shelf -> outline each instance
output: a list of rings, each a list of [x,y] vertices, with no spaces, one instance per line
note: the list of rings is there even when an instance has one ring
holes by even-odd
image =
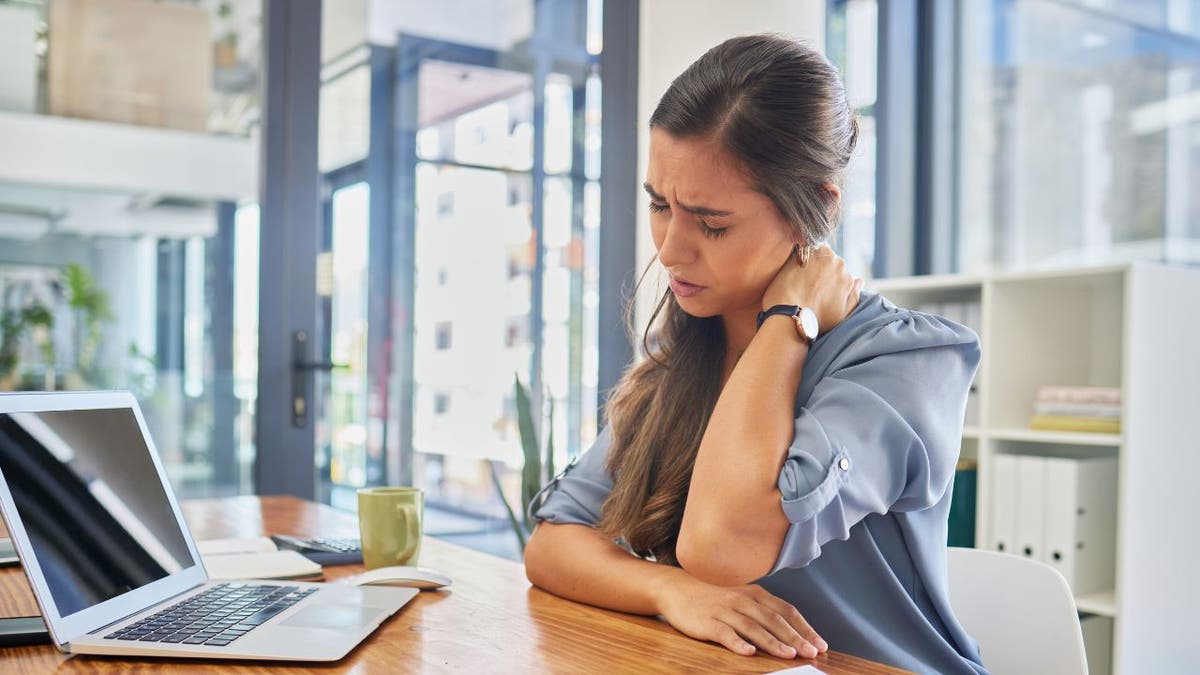
[[[997,440],[1038,443],[1047,443],[1073,445],[1086,445],[1119,447],[1123,441],[1122,435],[1118,434],[1089,433],[1085,432],[1063,432],[1011,428],[991,430],[987,433],[989,438]]]
[[[1112,618],[1117,616],[1117,610],[1115,598],[1115,593],[1112,589],[1083,595],[1076,597],[1076,605],[1078,611]]]
[[[930,291],[941,292],[957,290],[979,290],[983,283],[983,278],[960,275],[930,275],[926,276],[915,276],[875,279],[868,282],[868,287],[882,293],[902,291]]]
[[[1070,282],[1075,281],[1090,285],[1118,282],[1123,278],[1129,268],[1128,263],[1116,263],[1073,267],[1036,269],[1015,271],[998,274],[992,277],[991,281],[1002,284],[1030,282],[1036,284],[1043,284],[1047,282]]]
[[[899,306],[918,310],[922,305],[946,303],[979,303],[982,292],[982,281],[956,277],[911,277],[896,279],[883,279],[871,282],[868,289],[879,293]],[[962,319],[958,317],[947,317],[962,323]],[[972,327],[978,331],[980,327]]]
[[[1085,581],[1075,596],[1077,610],[1086,617],[1087,647],[1096,664],[1112,664],[1112,672],[1168,671],[1180,661],[1166,655],[1147,669],[1145,654],[1167,653],[1178,637],[1177,628],[1193,621],[1196,602],[1179,590],[1195,580],[1179,561],[1200,559],[1198,538],[1179,535],[1179,518],[1162,496],[1193,493],[1198,456],[1193,446],[1179,440],[1200,437],[1200,389],[1194,378],[1200,359],[1194,337],[1200,330],[1200,314],[1176,311],[1181,298],[1200,297],[1200,269],[1141,261],[1084,268],[1042,269],[965,276],[877,280],[870,285],[901,307],[979,304],[982,321],[977,332],[984,347],[973,410],[963,424],[958,458],[976,461],[976,544],[992,551],[1000,541],[1013,540],[1023,524],[1035,525],[1036,512],[1018,506],[1018,498],[1032,495],[1038,479],[1027,457],[1070,459],[1099,465],[1098,460],[1114,460],[1118,490],[1105,486],[1091,488],[1087,499],[1104,509],[1102,540],[1092,539],[1104,577],[1096,582]],[[1030,429],[1040,386],[1111,386],[1121,390],[1121,426],[1111,433]],[[1071,483],[1056,476],[1048,489]],[[1174,467],[1175,471],[1151,471],[1144,467]]]

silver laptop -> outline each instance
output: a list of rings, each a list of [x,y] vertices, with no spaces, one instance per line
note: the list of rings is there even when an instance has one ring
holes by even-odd
[[[126,392],[0,394],[0,509],[55,644],[66,653],[85,654],[327,661],[340,659],[419,592],[415,589],[272,581],[210,581],[133,396]]]

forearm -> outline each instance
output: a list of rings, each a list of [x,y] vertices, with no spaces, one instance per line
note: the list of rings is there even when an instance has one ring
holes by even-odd
[[[754,577],[751,571],[729,577],[716,571],[768,567],[772,564],[789,525],[782,509],[777,483],[793,434],[794,403],[808,349],[786,320],[766,320],[735,367],[718,400],[702,440],[695,464],[679,539],[683,566],[703,580],[718,583],[739,583]],[[686,558],[696,565],[696,570],[687,565]]]
[[[676,567],[642,560],[630,554],[592,528],[584,525],[541,523],[528,541],[525,553],[526,574],[531,583],[556,595],[580,602],[619,611],[652,616],[660,613],[660,592],[675,576],[687,573]]]

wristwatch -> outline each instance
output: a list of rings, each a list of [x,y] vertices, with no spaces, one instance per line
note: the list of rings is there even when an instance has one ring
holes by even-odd
[[[757,322],[759,329],[767,317],[774,315],[785,315],[792,318],[798,335],[807,346],[811,347],[819,332],[817,316],[810,308],[796,305],[781,305],[773,306],[766,310],[759,313],[757,317]]]

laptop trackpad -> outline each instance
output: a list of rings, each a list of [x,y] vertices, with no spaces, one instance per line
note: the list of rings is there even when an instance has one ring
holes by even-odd
[[[372,608],[355,605],[331,604],[316,604],[302,609],[279,624],[283,626],[309,628],[318,628],[340,630],[348,628],[372,626],[383,611],[377,608]]]

